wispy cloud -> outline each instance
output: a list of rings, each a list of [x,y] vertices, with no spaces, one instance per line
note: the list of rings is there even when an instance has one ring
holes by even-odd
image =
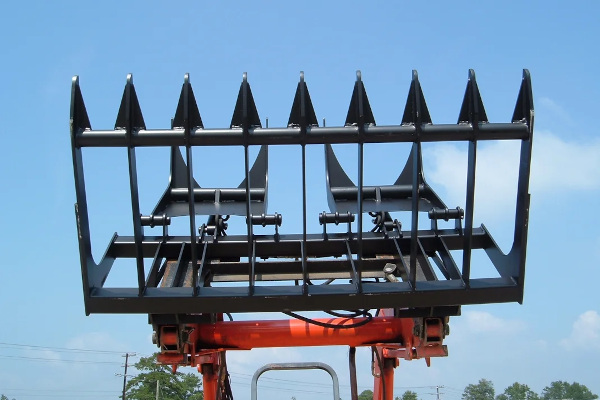
[[[582,349],[591,350],[596,350],[600,351],[600,314],[594,310],[590,310],[581,314],[573,324],[572,330],[570,336],[560,341],[561,346],[568,350]]]
[[[532,163],[532,191],[543,193],[559,193],[565,189],[574,190],[595,190],[600,188],[600,139],[577,142],[564,139],[548,131],[542,131],[535,134],[534,145],[534,153]]]
[[[511,206],[514,210],[514,193],[516,193],[516,181],[518,173],[519,153],[518,143],[511,141],[504,141],[492,143],[483,143],[478,147],[477,160],[476,193],[476,215],[504,215],[504,211],[510,211]],[[431,183],[434,189],[441,186],[445,192],[448,206],[465,205],[466,176],[467,172],[467,147],[451,144],[435,146],[433,157],[429,157],[432,164],[426,172],[427,178]]]
[[[66,344],[67,348],[80,349],[101,350],[122,351],[124,354],[127,349],[125,345],[115,339],[109,334],[105,332],[87,332],[89,333],[82,334],[69,339]]]
[[[256,369],[268,363],[289,362],[293,361],[295,362],[303,360],[302,353],[292,348],[265,348],[263,349],[255,349],[248,351],[231,351],[227,353],[230,365],[235,365],[236,372],[241,372],[252,375]]]
[[[525,321],[517,320],[504,319],[487,312],[479,311],[468,311],[462,317],[462,322],[466,324],[467,332],[481,334],[493,334],[508,335],[520,333],[526,328]]]
[[[595,190],[600,189],[600,140],[578,141],[569,140],[548,131],[539,131],[535,133],[531,170],[530,193],[537,195],[559,195],[566,192]],[[514,209],[519,160],[519,143],[515,141],[500,141],[489,143],[483,143],[478,147],[477,160],[476,201],[476,214],[484,217],[504,215]],[[449,205],[464,205],[465,199],[467,161],[467,147],[451,144],[432,146],[432,152],[427,159],[429,163],[427,172],[427,177],[434,188],[441,187],[446,193]]]
[[[561,120],[566,123],[570,123],[573,121],[571,117],[567,111],[563,107],[553,100],[547,97],[541,97],[536,100],[536,113],[553,115],[552,116]]]

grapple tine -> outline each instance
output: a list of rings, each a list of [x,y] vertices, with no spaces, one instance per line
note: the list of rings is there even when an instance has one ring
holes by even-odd
[[[411,201],[411,227],[409,265],[410,270],[408,276],[412,290],[416,291],[417,275],[417,260],[419,248],[417,233],[418,232],[419,208],[419,182],[422,176],[422,163],[421,144],[419,140],[422,129],[422,124],[431,123],[431,119],[426,105],[418,77],[417,71],[413,69],[411,83],[402,121],[403,124],[410,124],[414,126],[415,130],[415,136],[407,166],[410,165],[407,171],[407,176],[410,175]]]
[[[187,165],[185,187],[187,190],[187,200],[189,221],[190,243],[190,261],[192,268],[192,280],[191,284],[194,297],[198,294],[198,287],[197,283],[198,273],[198,250],[196,237],[195,208],[195,198],[194,189],[197,184],[193,177],[193,154],[190,142],[192,128],[202,127],[202,122],[190,82],[189,74],[185,74],[184,78],[184,82],[181,93],[180,100],[173,123],[177,125],[181,124],[184,129],[184,133]],[[180,111],[179,116],[177,111]]]
[[[530,72],[524,68],[522,81],[519,92],[517,101],[512,119],[513,122],[524,121],[532,128],[534,111],[533,97],[532,90]]]
[[[134,249],[137,269],[138,287],[138,295],[143,297],[145,290],[145,276],[142,245],[143,237],[143,231],[141,219],[137,178],[137,168],[135,148],[133,144],[133,137],[136,131],[146,128],[141,110],[133,82],[132,74],[128,74],[127,79],[114,129],[123,129],[126,131],[128,162],[131,202],[132,218],[135,248]]]
[[[417,71],[413,69],[412,74],[412,79],[406,104],[402,120],[402,124],[413,124],[417,125],[424,124],[431,124],[432,122],[421,87]]]
[[[87,199],[83,166],[82,149],[76,145],[76,137],[79,133],[87,128],[91,129],[89,120],[79,85],[79,77],[75,75],[72,79],[70,114],[70,129],[76,200],[74,209],[77,223],[77,231],[82,278],[83,293],[84,297],[86,315],[90,314],[88,307],[90,292],[96,285],[102,285],[94,277],[95,272],[97,274],[99,269],[92,257],[92,253],[87,203]]]
[[[470,69],[468,82],[460,112],[458,120],[458,123],[471,123],[476,124],[480,122],[488,122],[488,120],[476,80],[474,70]]]
[[[79,76],[74,76],[72,80],[71,102],[70,119],[71,129],[73,134],[77,134],[80,130],[91,129],[91,125],[88,116],[80,88],[79,83]]]
[[[306,138],[308,127],[318,127],[318,123],[316,115],[304,77],[304,72],[301,70],[299,81],[288,121],[288,127],[300,127],[300,137]],[[307,269],[306,246],[307,248],[307,200],[306,169],[306,143],[301,144],[302,192],[302,232],[301,255],[302,281],[302,293],[306,296],[308,293],[309,276]]]
[[[467,177],[465,199],[465,214],[464,212],[465,225],[463,241],[463,252],[462,279],[466,286],[470,287],[471,261],[473,242],[473,225],[476,171],[477,149],[477,139],[479,132],[480,122],[487,122],[487,116],[485,112],[476,81],[474,72],[471,68],[469,71],[469,77],[462,108],[459,117],[459,123],[464,122],[470,123],[473,128],[472,137],[468,144]]]
[[[203,124],[197,104],[190,81],[189,74],[185,74],[184,81],[179,100],[173,121],[173,127],[178,127],[186,129],[203,128]],[[187,89],[187,95],[185,94]],[[187,113],[187,119],[185,116]]]
[[[345,123],[346,126],[369,124],[376,124],[364,85],[362,81],[362,77],[360,71],[357,71],[357,78],[354,87]]]
[[[232,128],[237,127],[237,128],[241,127],[247,129],[253,127],[262,127],[262,126],[252,93],[250,86],[247,80],[247,74],[244,73],[243,78],[238,95],[235,107],[230,126]]]
[[[124,129],[129,132],[135,129],[146,129],[146,127],[133,82],[132,74],[128,74],[127,78],[127,82],[124,90],[115,125],[115,129]]]
[[[304,80],[304,73],[302,72],[296,91],[292,107],[288,121],[288,126],[299,126],[305,128],[309,126],[318,126],[318,123],[316,115],[306,83]]]

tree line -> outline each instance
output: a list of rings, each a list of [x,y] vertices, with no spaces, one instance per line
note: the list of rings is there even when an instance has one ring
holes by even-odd
[[[462,396],[462,400],[594,400],[598,399],[598,395],[593,393],[585,386],[576,382],[570,383],[563,381],[555,381],[544,388],[540,394],[533,391],[528,385],[516,382],[509,386],[501,393],[496,395],[493,383],[487,379],[482,379],[476,384],[469,384],[464,390]],[[400,396],[395,398],[395,400],[419,400],[417,392],[407,390]],[[358,397],[359,400],[373,400],[373,392],[370,390],[364,390]]]
[[[598,399],[598,395],[593,393],[585,386],[576,382],[570,383],[563,381],[555,381],[544,388],[540,394],[537,393],[530,389],[528,385],[516,382],[505,389],[504,392],[496,396],[493,384],[490,380],[482,379],[476,384],[469,384],[464,390],[462,397],[463,400],[593,400]]]
[[[161,365],[156,363],[156,354],[150,357],[142,357],[134,366],[140,372],[127,383],[126,399],[135,400],[155,400],[158,388],[161,399],[203,400],[203,394],[201,386],[201,380],[198,374],[178,372],[174,374],[169,366]],[[480,379],[478,383],[466,385],[462,395],[462,400],[596,400],[599,396],[593,393],[585,386],[576,382],[556,381],[545,387],[539,394],[530,389],[528,385],[516,382],[509,386],[501,393],[496,395],[493,383],[485,379]],[[420,400],[416,392],[408,390],[394,400]],[[358,400],[373,400],[373,391],[365,390],[358,396]],[[0,400],[11,400],[6,395],[2,394]]]

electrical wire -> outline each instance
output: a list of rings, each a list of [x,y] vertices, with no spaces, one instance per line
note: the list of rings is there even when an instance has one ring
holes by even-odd
[[[110,354],[123,354],[123,351],[100,350],[88,349],[75,348],[57,347],[46,346],[25,344],[14,343],[0,342],[0,346],[5,347],[27,348],[44,349],[51,350],[59,352],[76,352],[87,353]]]
[[[97,364],[121,364],[121,362],[111,361],[103,361],[81,360],[59,359],[39,357],[18,356],[12,355],[0,355],[0,358],[9,359],[24,360],[28,360],[46,362],[65,362],[74,363]]]

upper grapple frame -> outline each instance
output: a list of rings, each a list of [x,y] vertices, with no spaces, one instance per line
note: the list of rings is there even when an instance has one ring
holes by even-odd
[[[525,69],[512,121],[508,123],[489,123],[472,69],[457,124],[433,124],[415,70],[400,125],[377,126],[359,72],[344,127],[319,127],[302,72],[286,128],[263,128],[245,73],[229,129],[205,129],[187,74],[184,81],[171,129],[147,130],[130,74],[127,80],[114,130],[92,130],[76,76],[72,81],[71,134],[77,203],[76,212],[86,313],[148,313],[159,319],[184,321],[202,313],[391,308],[404,315],[456,315],[463,304],[522,301],[524,280],[529,204],[529,182],[533,126],[533,103],[529,72]],[[133,236],[114,236],[98,264],[92,256],[82,154],[83,147],[121,147],[127,150],[131,196]],[[477,143],[484,140],[517,140],[521,143],[513,245],[507,255],[502,252],[484,226],[474,228],[473,221]],[[302,232],[290,235],[278,234],[283,215],[267,213],[268,146],[296,145],[302,148]],[[424,179],[421,149],[422,142],[460,141],[469,143],[465,209],[449,209]],[[202,188],[193,176],[192,148],[199,146],[239,146],[244,148],[244,178],[237,188]],[[167,188],[152,212],[145,215],[140,212],[137,178],[136,148],[150,146],[171,147],[171,177]],[[363,182],[363,146],[368,143],[400,143],[412,143],[411,153],[395,184],[384,186],[366,186]],[[306,145],[323,144],[325,151],[329,211],[319,215],[323,233],[307,233]],[[103,287],[114,261],[119,258],[133,259],[137,268],[137,287],[124,288]],[[331,144],[356,144],[358,148],[358,181],[355,185],[339,164]],[[473,249],[483,249],[499,273],[496,277],[471,278],[471,255]],[[225,235],[227,215],[246,216],[245,235]],[[176,216],[189,220],[189,236],[170,236],[166,228]],[[410,230],[404,230],[389,212],[411,211]],[[348,223],[348,233],[327,233],[327,223]],[[274,235],[256,235],[252,225],[275,225]],[[425,212],[432,221],[432,229],[418,229],[419,214]],[[162,235],[145,235],[144,226],[163,226]],[[455,219],[455,228],[438,229],[438,219]],[[374,216],[374,226],[364,229],[364,213]],[[250,146],[261,146],[256,159],[251,167]],[[452,250],[462,250],[461,268],[452,258]],[[197,230],[195,215],[205,215],[208,221]],[[255,285],[257,280],[269,280],[279,284],[268,286]],[[210,287],[216,282],[235,282],[229,286]],[[144,259],[152,260],[148,274],[144,268]],[[349,283],[329,284],[335,279],[347,279]],[[325,280],[325,284],[312,284],[315,279]],[[177,147],[186,148],[184,157]],[[350,222],[356,221],[354,233]]]

